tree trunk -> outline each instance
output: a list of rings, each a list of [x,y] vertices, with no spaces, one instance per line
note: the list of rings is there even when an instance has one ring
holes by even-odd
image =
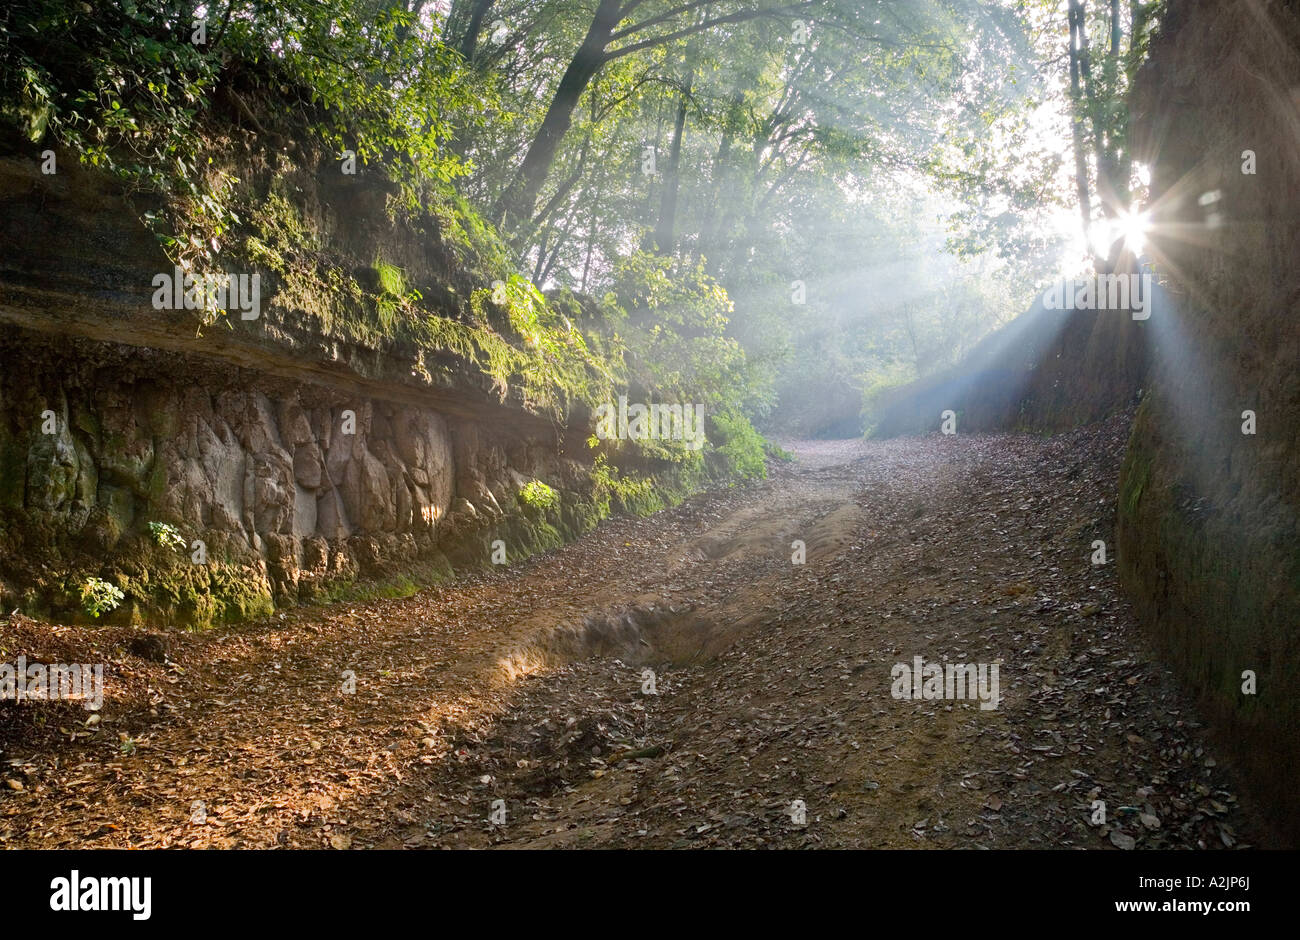
[[[675,121],[660,207],[658,224],[654,236],[656,250],[663,254],[671,253],[673,248],[675,221],[678,202],[680,175],[680,162],[688,102],[692,78],[688,77],[687,84],[681,95]]]
[[[604,180],[604,173],[602,172],[597,180],[589,206],[588,215],[588,225],[583,267],[579,291],[586,294],[591,267],[592,257],[597,228],[597,210],[600,204]]]
[[[1119,178],[1118,152],[1123,135],[1121,109],[1117,107],[1119,91],[1118,80],[1122,29],[1119,0],[1110,0],[1109,48],[1102,64],[1101,100],[1094,103],[1094,141],[1097,165],[1097,192],[1106,218],[1115,218],[1126,203],[1126,181]]]
[[[466,61],[473,62],[478,40],[486,16],[493,4],[494,0],[474,0],[465,32],[460,39],[459,50]]]
[[[735,138],[735,127],[743,100],[743,93],[737,89],[733,94],[721,140],[713,161],[713,171],[709,198],[705,207],[699,238],[697,257],[706,260],[706,269],[712,274],[716,273],[717,265],[715,246],[719,239],[717,234],[718,228],[719,202],[727,178],[731,153]]]
[[[1079,0],[1070,0],[1067,14],[1069,25],[1069,52],[1072,110],[1072,132],[1077,196],[1085,240],[1089,238],[1091,226],[1091,202],[1084,136],[1083,119],[1084,100],[1081,85],[1081,51],[1082,47],[1083,11]]]
[[[601,0],[585,38],[563,75],[545,115],[514,180],[503,196],[494,215],[508,228],[527,223],[532,216],[539,193],[565,134],[571,123],[572,115],[589,83],[606,61],[605,50],[620,16],[621,0]]]

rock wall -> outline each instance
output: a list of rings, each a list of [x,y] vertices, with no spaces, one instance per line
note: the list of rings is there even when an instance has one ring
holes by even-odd
[[[153,307],[153,279],[173,266],[139,219],[147,205],[129,201],[112,180],[59,153],[56,174],[44,175],[38,150],[0,133],[0,606],[65,620],[89,620],[82,590],[90,578],[105,580],[125,595],[110,621],[204,625],[266,614],[283,605],[384,592],[405,593],[461,567],[490,564],[492,541],[503,540],[508,563],[576,536],[613,511],[647,511],[704,482],[705,473],[641,463],[637,485],[593,473],[588,413],[568,389],[540,389],[487,370],[460,347],[426,341],[449,324],[491,330],[472,310],[471,296],[509,273],[494,248],[456,229],[456,214],[413,216],[391,203],[392,187],[378,176],[343,176],[332,156],[232,148],[242,229],[226,234],[224,251],[262,276],[261,313],[253,320],[230,315],[204,325],[194,312]],[[385,320],[377,304],[379,261],[397,268],[423,302]],[[520,494],[538,480],[554,498],[531,500]],[[203,564],[193,562],[194,541],[203,542]]]
[[[0,600],[27,610],[74,616],[82,605],[77,591],[85,571],[127,588],[128,601],[116,618],[157,616],[186,624],[250,616],[281,606],[328,597],[360,580],[450,572],[449,556],[468,564],[488,562],[489,536],[506,532],[522,484],[541,477],[574,504],[583,501],[584,467],[558,455],[557,439],[494,433],[471,419],[442,415],[436,409],[277,378],[177,354],[84,340],[53,339],[3,326],[0,333],[0,428]],[[517,520],[508,540],[512,555],[535,548],[540,539]],[[174,526],[186,545],[163,546],[148,526],[150,522]],[[204,564],[193,564],[193,540],[203,541]]]
[[[1154,218],[1151,251],[1179,302],[1155,326],[1151,390],[1138,412],[1120,482],[1119,561],[1123,583],[1166,655],[1201,699],[1255,789],[1270,804],[1286,842],[1300,844],[1300,793],[1294,786],[1300,763],[1300,631],[1300,218],[1300,3],[1275,0],[1173,0],[1132,97],[1135,154],[1151,167]],[[1243,433],[1247,410],[1254,413],[1255,433]]]
[[[1159,649],[1195,694],[1262,805],[1271,807],[1280,842],[1300,845],[1300,792],[1292,785],[1300,767],[1300,654],[1300,228],[1300,3],[1295,0],[1170,0],[1131,98],[1134,159],[1151,169],[1147,254],[1160,280],[1150,319],[1141,322],[1104,313],[1069,315],[1036,307],[985,342],[958,368],[893,392],[879,403],[872,418],[877,436],[937,431],[942,409],[958,412],[958,431],[1013,429],[1055,430],[1096,419],[1140,400],[1118,486],[1117,560],[1123,585]]]
[[[885,437],[939,431],[942,411],[955,412],[958,433],[1003,430],[1060,431],[1105,418],[1132,406],[1146,379],[1149,320],[1134,320],[1129,311],[1069,311],[1044,309],[1041,297],[1028,311],[982,341],[959,365],[933,376],[888,391],[865,408],[865,422],[872,436]],[[1168,300],[1158,285],[1153,282],[1151,316],[1157,317]]]

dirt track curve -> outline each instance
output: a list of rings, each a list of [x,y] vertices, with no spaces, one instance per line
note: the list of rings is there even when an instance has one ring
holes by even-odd
[[[1113,546],[1114,482],[1128,421],[1120,419],[1056,437],[943,435],[886,442],[793,442],[798,461],[774,467],[768,482],[704,495],[649,518],[614,520],[571,546],[510,568],[473,575],[404,599],[309,609],[236,629],[168,637],[166,661],[153,661],[125,629],[47,626],[16,615],[0,623],[0,661],[107,662],[107,698],[99,722],[73,704],[0,703],[0,847],[987,847],[1242,847],[1262,836],[1189,704],[1150,656],[1117,590],[1114,563],[1090,564],[1095,538]],[[890,669],[918,656],[926,662],[998,664],[1000,702],[894,699]],[[1106,802],[1106,823],[1092,824],[1097,800]],[[805,543],[805,563],[792,564],[795,540]]]

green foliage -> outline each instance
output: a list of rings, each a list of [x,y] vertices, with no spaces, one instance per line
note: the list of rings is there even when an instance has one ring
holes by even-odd
[[[417,206],[426,187],[444,184],[467,170],[464,162],[444,147],[455,115],[476,124],[485,104],[475,85],[464,80],[456,54],[413,29],[413,14],[393,7],[379,8],[362,0],[280,0],[274,3],[233,0],[210,15],[206,44],[191,43],[192,21],[184,4],[126,1],[92,6],[78,0],[15,0],[0,21],[0,113],[36,143],[51,141],[71,151],[82,163],[114,173],[131,191],[162,195],[164,206],[142,214],[174,262],[198,269],[212,265],[226,235],[240,221],[230,200],[235,180],[220,170],[213,151],[224,117],[214,114],[218,107],[232,109],[273,143],[281,131],[260,125],[246,97],[265,89],[277,99],[273,113],[296,116],[290,135],[312,139],[337,153],[350,148],[362,164],[382,160],[410,206]]]
[[[434,341],[479,365],[504,388],[513,378],[519,382],[526,404],[564,416],[576,401],[592,405],[610,398],[622,372],[620,362],[611,356],[592,353],[580,328],[550,306],[531,282],[514,273],[509,278],[473,292],[470,303],[474,326],[439,318],[430,318],[426,326]],[[505,335],[516,339],[516,343],[507,342]]]
[[[641,387],[658,389],[661,395],[681,401],[699,401],[713,408],[748,398],[744,350],[726,330],[734,306],[724,287],[708,274],[702,262],[687,264],[670,257],[637,251],[618,260],[614,268],[611,289],[605,297],[605,307],[619,309],[619,318],[626,316],[627,345],[635,351],[638,369],[633,377]]]
[[[458,193],[434,188],[427,195],[425,209],[433,216],[444,247],[452,252],[457,262],[464,268],[481,272],[489,277],[497,277],[508,273],[512,266],[510,250],[494,227],[488,224],[470,202]]]
[[[124,599],[125,595],[121,590],[111,583],[95,577],[89,577],[82,583],[80,593],[85,611],[93,617],[98,618],[101,614],[110,612],[118,607]]]
[[[888,367],[877,372],[869,377],[864,377],[861,411],[867,424],[863,429],[865,436],[869,436],[877,423],[877,417],[881,407],[891,390],[898,388],[917,378],[916,373],[901,362],[895,362]]]
[[[604,454],[599,454],[594,462],[591,473],[596,503],[602,517],[610,514],[612,503],[622,510],[644,515],[662,508],[662,501],[657,498],[653,480],[623,471],[609,464]]]
[[[463,162],[442,145],[452,135],[451,115],[470,115],[487,105],[466,80],[452,51],[415,30],[415,15],[398,7],[351,0],[280,0],[276,3],[237,4],[257,11],[257,15],[232,19],[229,42],[251,65],[266,64],[271,72],[283,70],[301,104],[317,117],[310,129],[337,153],[351,148],[363,164],[380,160],[405,187],[412,206],[418,204],[419,183],[426,180],[449,181],[467,170]]]
[[[400,268],[386,263],[380,260],[376,260],[375,265],[378,275],[379,285],[383,293],[398,298],[404,297],[406,293],[406,288],[404,275]]]
[[[226,251],[274,274],[276,309],[316,319],[324,333],[377,345],[399,340],[461,358],[489,376],[496,394],[563,421],[626,390],[648,400],[703,403],[720,428],[728,461],[757,476],[751,424],[783,405],[851,407],[866,386],[943,367],[1018,307],[1018,295],[983,269],[931,263],[944,233],[954,250],[986,256],[992,246],[1053,247],[1043,238],[1025,240],[1022,215],[1059,194],[1040,198],[1053,167],[1015,173],[1013,163],[1031,149],[1021,63],[1033,56],[1027,30],[1043,28],[1048,3],[976,5],[972,0],[814,0],[798,15],[815,27],[797,44],[768,17],[745,19],[606,58],[568,116],[533,215],[500,234],[491,222],[540,128],[571,54],[591,28],[594,5],[545,0],[512,10],[503,36],[471,33],[470,5],[333,0],[232,0],[207,6],[207,44],[191,43],[193,4],[143,0],[94,5],[75,0],[12,0],[0,18],[0,112],[32,141],[63,147],[148,197],[147,221],[172,259],[200,274]],[[427,303],[392,260],[333,256],[293,178],[348,152],[369,172],[389,180],[388,219],[430,237],[447,265],[465,277],[420,286],[439,300]],[[674,27],[748,7],[738,0],[683,4],[630,4],[616,53],[636,36],[675,36]],[[609,446],[608,453],[689,465],[692,453],[671,441]],[[377,280],[363,288],[349,272],[372,260]],[[807,284],[807,304],[790,302],[794,280]],[[646,146],[658,156],[656,172],[641,170]],[[935,190],[958,197],[958,206],[938,202]],[[263,159],[273,179],[262,189]]]
[[[393,335],[399,313],[413,313],[415,306],[423,297],[418,290],[407,288],[404,272],[400,268],[377,259],[374,265],[377,273],[379,286],[379,295],[376,300],[376,311],[379,327],[385,336]]]
[[[764,452],[768,459],[775,460],[785,463],[792,463],[796,461],[795,454],[770,441],[764,441]]]
[[[717,440],[711,441],[715,451],[725,459],[727,472],[741,479],[765,479],[767,475],[765,455],[765,442],[745,416],[734,411],[715,414],[711,418]]]
[[[540,480],[532,480],[527,483],[518,491],[518,499],[527,506],[545,511],[555,508],[559,503],[559,495],[555,490]]]
[[[165,549],[170,549],[180,551],[184,550],[186,546],[186,540],[175,526],[166,523],[151,522],[147,525],[157,545]]]
[[[207,108],[220,71],[220,59],[188,41],[190,32],[169,26],[155,5],[130,3],[90,5],[69,0],[17,0],[0,23],[0,100],[4,100],[4,117],[23,128],[33,143],[52,141],[72,151],[83,164],[105,170],[119,178],[129,190],[163,193],[203,220],[203,234],[158,231],[176,259],[210,255],[209,238],[220,238],[235,220],[222,199],[229,183],[195,155],[196,117]],[[152,212],[146,221],[162,224],[161,214]]]

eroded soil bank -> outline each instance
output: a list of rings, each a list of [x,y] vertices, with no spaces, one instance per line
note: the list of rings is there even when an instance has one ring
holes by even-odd
[[[1128,426],[1126,416],[1056,437],[956,435],[880,442],[791,443],[800,458],[763,484],[703,495],[649,518],[608,521],[580,541],[528,561],[399,599],[306,610],[222,632],[147,640],[128,628],[53,627],[14,617],[0,629],[0,657],[108,663],[108,697],[97,723],[75,704],[0,704],[0,841],[6,846],[442,847],[473,846],[705,847],[1236,847],[1269,843],[1215,746],[1165,669],[1153,662],[1117,589],[1114,565],[1093,566],[1093,540],[1113,541],[1114,482]],[[999,664],[1001,705],[893,698],[890,669],[919,655],[928,662]],[[1106,824],[1091,825],[1096,799],[1106,802]],[[489,822],[495,800],[504,801],[505,825]],[[795,539],[805,543],[805,564],[791,563]],[[806,808],[806,824],[791,819],[795,800]],[[654,670],[655,694],[646,694],[646,669]]]

